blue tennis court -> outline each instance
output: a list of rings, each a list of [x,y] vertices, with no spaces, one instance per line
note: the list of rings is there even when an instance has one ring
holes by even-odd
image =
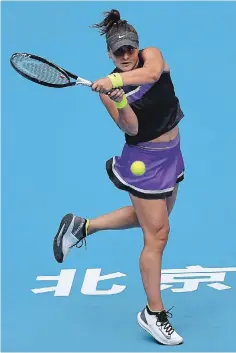
[[[235,146],[236,121],[235,117],[236,47],[236,2],[11,2],[2,1],[2,15],[2,238],[2,352],[116,352],[195,351],[207,352],[236,351],[235,331],[236,297],[235,177],[236,173]],[[146,303],[139,270],[139,257],[143,244],[142,233],[139,229],[101,232],[88,237],[87,248],[73,250],[65,263],[59,265],[53,258],[52,242],[60,220],[65,213],[72,212],[84,217],[92,218],[130,204],[129,195],[115,188],[108,178],[105,168],[105,160],[120,154],[124,141],[123,135],[108,115],[97,94],[85,87],[54,89],[34,84],[17,74],[10,66],[9,59],[13,52],[28,52],[45,57],[74,73],[90,80],[95,80],[108,74],[114,68],[107,56],[104,38],[88,26],[102,19],[102,12],[116,7],[123,17],[134,25],[140,36],[140,47],[153,46],[159,47],[171,68],[175,88],[185,115],[181,123],[182,150],[186,164],[185,181],[181,184],[177,202],[171,218],[171,234],[164,258],[162,278],[162,289],[166,310],[174,306],[172,323],[184,338],[184,344],[177,347],[160,346],[137,325],[136,316]]]

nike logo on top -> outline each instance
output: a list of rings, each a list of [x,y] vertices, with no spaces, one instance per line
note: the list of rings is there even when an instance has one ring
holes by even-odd
[[[119,34],[118,38],[120,39],[124,37],[125,35],[120,36]]]

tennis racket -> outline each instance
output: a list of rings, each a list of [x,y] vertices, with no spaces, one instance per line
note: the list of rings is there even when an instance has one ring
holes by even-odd
[[[74,74],[73,74],[57,65],[41,57],[32,54],[22,53],[15,53],[10,57],[10,62],[12,66],[19,74],[28,79],[38,84],[50,87],[58,88],[62,88],[72,86],[79,85],[91,87],[93,82],[82,78]]]

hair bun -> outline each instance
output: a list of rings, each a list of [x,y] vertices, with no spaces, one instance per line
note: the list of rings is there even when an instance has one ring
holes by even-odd
[[[121,18],[120,15],[119,11],[115,9],[112,9],[110,12],[110,18],[113,22],[117,22],[120,21]]]

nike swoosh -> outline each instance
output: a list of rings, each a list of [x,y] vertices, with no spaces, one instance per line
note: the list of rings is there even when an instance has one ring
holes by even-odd
[[[119,34],[118,38],[121,39],[121,38],[125,37],[125,35],[121,36]]]

